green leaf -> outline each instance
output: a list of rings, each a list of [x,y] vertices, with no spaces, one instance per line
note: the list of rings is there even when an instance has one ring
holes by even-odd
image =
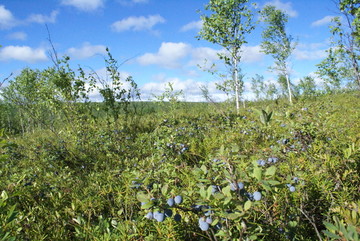
[[[223,194],[228,197],[232,197],[231,190],[231,189],[230,185],[228,185],[222,189]]]
[[[279,181],[273,180],[267,180],[267,182],[271,185],[278,185],[281,183]]]
[[[219,236],[222,237],[220,236],[227,237],[228,236],[226,232],[222,230],[219,231],[219,232],[215,234],[215,236]]]
[[[230,213],[226,215],[225,214],[225,218],[227,218],[233,220],[237,219],[243,215],[240,213]]]
[[[210,196],[211,198],[213,188],[211,184],[207,189],[206,194],[207,192],[206,198],[209,199],[210,199]]]
[[[274,176],[274,175],[276,171],[276,167],[274,166],[272,166],[268,168],[267,169],[265,173],[265,174],[267,177],[271,177]]]
[[[4,200],[7,200],[8,199],[8,195],[4,189],[1,194],[1,198]]]
[[[323,230],[323,233],[328,237],[336,239],[341,239],[341,237],[333,233],[328,231],[329,230]]]
[[[207,171],[207,167],[204,165],[203,166],[202,164],[201,169],[206,175]]]
[[[297,226],[297,222],[295,221],[289,221],[289,226],[292,227],[296,227]]]
[[[138,193],[137,196],[138,201],[143,202],[148,202],[150,198],[147,194],[143,193]]]
[[[199,193],[202,198],[205,199],[206,199],[207,195],[207,192],[206,192],[204,187],[200,187]]]
[[[244,205],[244,210],[246,211],[250,209],[252,205],[252,202],[249,200],[247,200]]]
[[[262,170],[257,166],[255,166],[253,172],[253,177],[257,179],[259,182],[262,178]]]
[[[258,236],[256,235],[252,235],[248,238],[251,240],[257,240]]]
[[[148,202],[141,206],[141,209],[148,209],[154,206],[154,202],[152,200]]]
[[[165,184],[161,189],[161,191],[162,195],[166,196],[167,194],[168,188],[168,184]]]
[[[331,223],[327,222],[323,222],[323,223],[328,230],[332,231],[336,231],[337,229],[338,228]]]
[[[222,204],[226,205],[232,201],[232,197],[227,197],[224,201],[224,203]]]

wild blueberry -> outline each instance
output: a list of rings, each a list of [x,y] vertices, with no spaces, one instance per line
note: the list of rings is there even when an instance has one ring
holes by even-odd
[[[230,188],[232,191],[236,191],[237,189],[236,185],[234,183],[230,183]]]
[[[212,194],[213,194],[219,191],[219,187],[215,185],[212,185]]]
[[[290,140],[288,139],[283,139],[282,142],[282,144],[287,145],[285,144],[289,143]]]
[[[182,202],[182,196],[179,195],[175,197],[174,200],[176,204],[181,204]]]
[[[174,220],[178,222],[182,221],[181,220],[181,215],[179,214],[175,214],[174,216]]]
[[[202,231],[207,231],[209,228],[209,223],[208,223],[204,220],[205,219],[201,217],[199,220],[199,226]]]
[[[191,206],[193,211],[196,212],[197,212],[201,211],[202,207],[202,205],[193,205]]]
[[[155,220],[158,220],[156,221],[160,222],[164,221],[165,216],[163,215],[165,214],[158,211],[157,211],[155,212],[154,212],[153,216]]]
[[[296,188],[294,186],[290,186],[289,188],[290,192],[295,192]]]
[[[218,223],[213,227],[217,230],[220,230],[222,228],[222,224],[220,222]]]
[[[258,165],[261,166],[265,166],[265,164],[266,164],[264,160],[257,160]]]
[[[167,203],[171,208],[174,204],[174,199],[173,198],[169,198],[167,201]]]
[[[149,219],[153,219],[153,214],[154,213],[150,212],[148,213],[147,213],[145,217]]]
[[[207,217],[205,221],[209,224],[211,224],[213,220],[212,219],[211,217]]]
[[[238,182],[238,187],[241,191],[244,187],[244,183],[240,182]]]
[[[257,201],[261,200],[262,196],[260,192],[258,191],[257,191],[253,193],[253,197],[255,201]]]
[[[276,163],[278,160],[278,158],[274,157],[269,157],[268,159],[268,163]]]
[[[165,209],[164,212],[165,217],[171,217],[173,213],[171,209]]]
[[[298,177],[294,177],[293,180],[295,183],[298,183],[299,179]]]

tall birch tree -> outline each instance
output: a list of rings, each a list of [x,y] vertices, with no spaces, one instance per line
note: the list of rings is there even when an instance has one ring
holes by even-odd
[[[284,76],[286,80],[289,102],[292,103],[292,95],[290,76],[289,58],[294,50],[296,44],[293,40],[292,36],[287,34],[286,29],[286,24],[288,21],[288,17],[285,13],[271,5],[266,5],[261,12],[261,17],[266,26],[262,33],[263,40],[261,44],[262,51],[266,54],[271,55],[274,59],[274,67],[271,67],[271,69],[276,71],[279,76]]]
[[[223,47],[225,51],[218,54],[219,58],[224,62],[225,66],[229,67],[232,75],[231,84],[229,84],[229,81],[224,81],[223,86],[219,85],[220,89],[225,89],[230,86],[235,93],[236,109],[238,113],[240,106],[239,102],[240,92],[243,85],[243,76],[240,72],[240,65],[242,54],[241,47],[247,43],[245,39],[246,35],[250,34],[255,27],[255,24],[253,20],[253,14],[248,0],[210,0],[208,4],[204,8],[212,14],[208,15],[202,14],[201,18],[203,21],[203,26],[197,37],[199,39],[203,39],[212,43],[217,44]]]

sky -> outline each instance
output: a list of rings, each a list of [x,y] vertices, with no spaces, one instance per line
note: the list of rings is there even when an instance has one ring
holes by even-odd
[[[11,79],[27,67],[41,70],[53,65],[50,55],[51,47],[49,40],[48,28],[53,45],[59,56],[69,56],[71,68],[76,69],[79,65],[87,71],[96,71],[102,79],[106,79],[104,58],[107,46],[115,59],[121,64],[119,71],[124,78],[131,75],[140,88],[143,100],[151,100],[162,94],[168,83],[172,83],[175,91],[183,90],[185,101],[203,101],[200,86],[207,86],[215,102],[225,100],[226,95],[216,89],[215,84],[220,79],[215,75],[211,75],[200,67],[217,60],[217,52],[223,50],[221,46],[196,38],[202,25],[199,11],[205,13],[204,7],[209,0],[36,0],[0,0],[0,72],[0,82],[12,73]],[[291,80],[296,84],[302,78],[309,75],[314,76],[319,83],[322,81],[315,76],[316,66],[326,55],[330,40],[329,25],[332,17],[339,15],[333,0],[259,0],[255,1],[259,10],[266,5],[272,5],[288,14],[287,32],[297,41],[297,46],[291,55]],[[251,92],[251,80],[256,74],[263,75],[267,82],[274,82],[277,74],[268,70],[273,64],[273,59],[260,51],[262,25],[258,25],[253,32],[245,37],[248,43],[243,46],[240,66],[244,75],[245,88],[244,97],[251,100],[255,96]],[[93,100],[100,100],[99,93],[92,93]]]

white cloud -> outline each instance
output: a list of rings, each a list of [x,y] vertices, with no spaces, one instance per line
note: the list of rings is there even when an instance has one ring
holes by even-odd
[[[322,59],[326,57],[327,55],[326,51],[328,47],[329,46],[325,43],[299,43],[297,47],[295,48],[293,52],[295,59],[300,60],[313,60]]]
[[[260,45],[252,46],[248,46],[244,45],[242,48],[242,52],[243,50],[241,61],[245,63],[255,63],[261,61],[265,55],[264,53],[260,51],[261,49]]]
[[[23,32],[16,32],[12,33],[8,35],[7,34],[7,38],[15,40],[26,40],[27,38],[27,34]]]
[[[331,23],[332,19],[336,17],[337,16],[327,16],[323,17],[323,18],[313,22],[311,25],[313,27],[317,27],[326,25],[330,23]]]
[[[191,50],[191,46],[187,44],[181,42],[179,43],[167,42],[163,42],[157,53],[147,53],[137,58],[137,62],[142,65],[147,65],[156,64],[166,68],[178,68],[181,66],[179,62],[180,60],[184,58],[189,54]]]
[[[219,59],[218,54],[219,53],[223,52],[224,51],[214,49],[209,47],[199,47],[192,50],[192,59],[189,63],[189,65],[199,65],[201,66],[205,64],[208,67],[214,62]]]
[[[88,12],[96,10],[103,7],[104,5],[104,0],[62,0],[61,4],[62,3],[64,5],[72,6],[82,11],[84,11]]]
[[[197,21],[194,21],[187,24],[183,26],[183,27],[179,30],[183,32],[195,29],[196,30],[197,30],[201,29],[203,25],[203,21],[201,20]]]
[[[4,5],[0,5],[0,29],[7,29],[12,28],[12,27],[17,25],[18,24],[17,21],[9,10],[6,9]]]
[[[57,11],[52,11],[50,15],[51,16],[48,16],[40,14],[32,14],[28,17],[27,21],[32,23],[32,22],[41,24],[46,23],[54,23],[56,22],[56,18],[59,12]]]
[[[183,91],[184,95],[181,100],[192,101],[205,101],[201,93],[200,86],[204,83],[190,79],[182,80],[177,77],[166,78],[163,82],[151,82],[145,84],[140,88],[143,100],[156,100],[155,96],[160,96],[165,90],[168,86],[169,83],[171,83],[174,90],[174,92]]]
[[[212,101],[219,102],[227,100],[228,96],[224,92],[217,89],[216,86],[217,81],[211,81],[205,82],[201,81],[197,81],[193,79],[186,79],[184,80],[177,77],[166,77],[162,74],[160,74],[161,78],[161,82],[150,82],[145,84],[140,88],[141,92],[142,100],[153,100],[157,99],[153,96],[160,96],[165,90],[168,86],[168,83],[172,83],[173,91],[183,91],[184,97],[182,100],[193,102],[197,102],[206,101],[204,97],[200,88],[202,86],[206,86],[209,92]],[[253,93],[249,91],[251,87],[251,83],[245,82],[245,91],[242,97],[247,100],[254,99]]]
[[[264,5],[270,5],[274,6],[278,9],[282,10],[283,11],[291,17],[296,17],[298,16],[298,12],[297,11],[293,9],[292,4],[293,3],[289,2],[284,3],[280,1],[282,0],[273,0],[269,2],[264,3],[266,4]]]
[[[114,31],[119,32],[129,30],[137,31],[148,30],[152,30],[152,29],[156,24],[165,22],[165,19],[159,15],[151,15],[147,17],[142,16],[138,17],[136,17],[132,16],[125,19],[120,20],[112,24],[111,27]]]
[[[218,60],[219,59],[218,54],[218,53],[222,54],[226,53],[224,49],[220,50],[212,49],[214,48],[204,47],[198,47],[200,48],[196,48],[192,51],[193,57],[194,58],[190,61],[190,65],[202,65],[205,61],[208,65]],[[260,45],[252,46],[243,45],[241,49],[242,53],[241,56],[241,62],[246,63],[253,63],[258,62],[262,60],[265,54],[260,51],[261,49]]]
[[[0,61],[15,60],[31,63],[46,61],[48,60],[45,49],[41,48],[34,49],[28,46],[6,46],[0,49]]]
[[[141,3],[147,3],[150,1],[148,0],[118,0],[120,4],[125,5],[131,5]]]
[[[106,67],[103,68],[95,70],[95,72],[91,70],[85,70],[86,74],[89,75],[96,75],[97,78],[101,80],[102,81],[97,81],[97,82],[94,87],[89,93],[89,97],[91,101],[97,102],[101,102],[104,100],[100,93],[99,89],[101,89],[105,86],[102,84],[106,84],[111,87],[112,87],[111,80],[109,75],[106,69]],[[125,89],[130,89],[131,87],[129,83],[123,81],[132,74],[128,73],[130,72],[120,71],[120,81],[121,79],[123,85],[121,87]],[[85,87],[86,89],[90,88],[90,84],[86,82]]]
[[[91,44],[86,42],[86,43],[83,44],[81,48],[69,48],[67,51],[67,52],[70,56],[75,58],[78,59],[84,59],[89,58],[97,54],[105,55],[106,53],[106,46],[102,45],[91,45]]]
[[[312,60],[321,59],[325,58],[327,54],[326,51],[327,50],[307,50],[295,49],[293,53],[295,57],[295,59],[300,60]]]
[[[151,65],[155,64],[166,68],[175,69],[180,67],[185,64],[180,61],[189,57],[187,64],[187,66],[202,66],[202,68],[209,69],[215,62],[219,61],[218,53],[225,53],[225,49],[216,49],[208,47],[200,47],[194,48],[190,45],[182,42],[177,43],[171,42],[163,42],[160,47],[157,53],[147,53],[137,58],[137,62],[142,65]],[[260,45],[254,46],[242,46],[242,54],[241,63],[253,63],[261,61],[264,57],[264,53],[260,52]]]

